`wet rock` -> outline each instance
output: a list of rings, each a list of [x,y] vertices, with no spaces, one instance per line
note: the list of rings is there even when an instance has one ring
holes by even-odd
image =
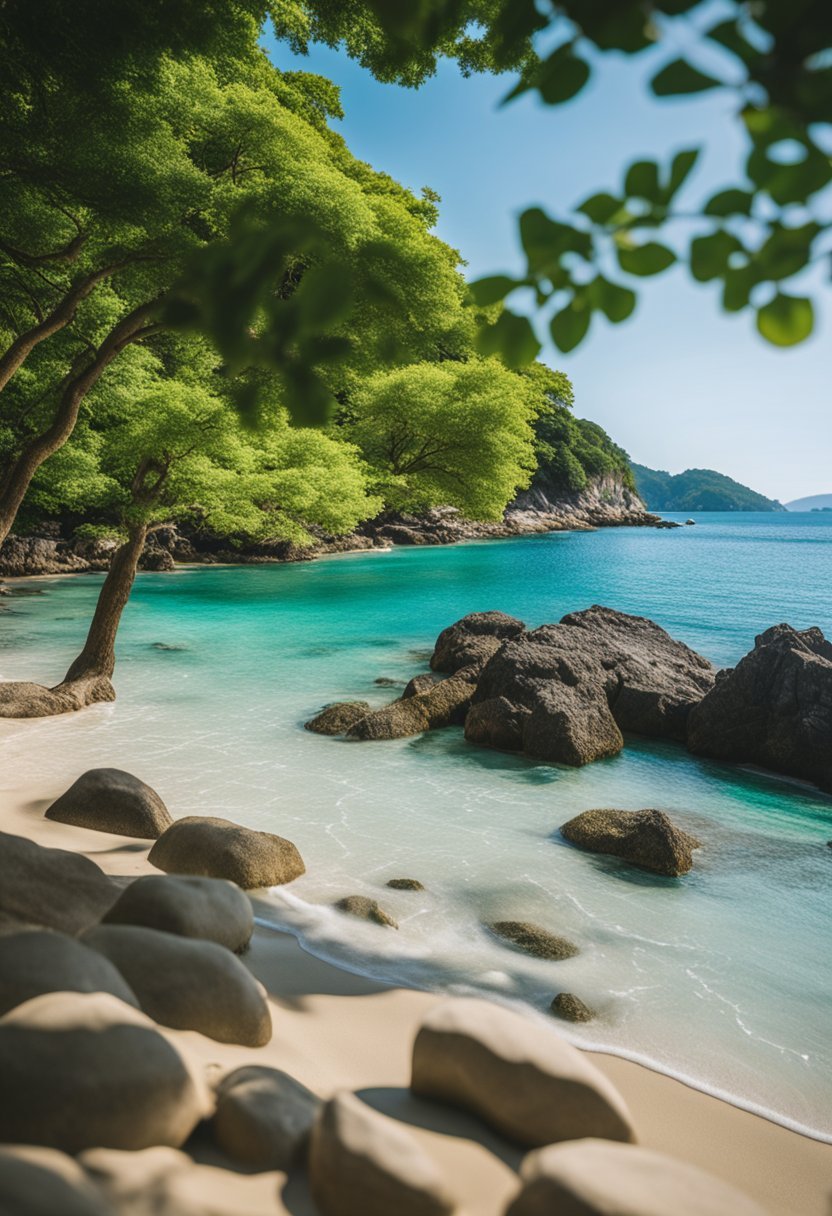
[[[702,846],[697,839],[675,826],[666,813],[656,810],[627,811],[607,809],[595,809],[584,812],[561,826],[560,832],[567,840],[586,850],[613,855],[625,861],[667,876],[679,876],[688,873],[693,863],[693,850]]]
[[[220,1148],[235,1160],[258,1169],[287,1170],[305,1154],[314,1120],[323,1104],[315,1094],[286,1072],[268,1067],[252,1065],[239,1068],[223,1077],[217,1091],[217,1106],[212,1125],[215,1138]]]
[[[145,839],[156,839],[171,825],[172,819],[159,795],[140,779],[122,770],[110,768],[100,768],[87,771],[46,810],[46,818],[71,825]]]
[[[550,960],[562,960],[577,955],[580,949],[567,939],[556,935],[538,925],[528,922],[500,921],[491,923],[487,926],[493,934],[516,949],[533,957]]]
[[[523,749],[525,720],[531,714],[528,709],[514,705],[505,698],[500,696],[473,703],[465,719],[464,732],[466,740],[474,744],[505,751],[519,751]]]
[[[103,918],[103,923],[141,926],[185,937],[212,941],[240,954],[249,944],[254,924],[251,903],[237,885],[226,880],[187,875],[145,875],[136,879],[126,888]]]
[[[594,1137],[627,1142],[635,1137],[625,1102],[605,1076],[552,1028],[514,1011],[478,999],[462,998],[440,1003],[431,1010],[421,1024],[414,1043],[411,1088],[415,1094],[452,1104],[479,1116],[498,1133],[529,1148],[564,1140]]]
[[[832,792],[832,645],[816,627],[801,631],[782,623],[757,636],[754,649],[733,668],[719,673],[716,683],[690,715],[688,746],[696,754],[741,763],[750,763],[814,782],[828,792]]]
[[[162,1025],[184,1030],[194,1030],[218,1041],[254,1047],[262,1046],[270,1040],[272,1031],[269,1007],[262,986],[232,952],[213,942],[183,938],[153,929],[126,925],[102,925],[85,932],[83,942],[111,961],[127,982],[146,1014]]]
[[[561,992],[553,998],[550,1008],[552,1013],[566,1021],[578,1023],[592,1021],[596,1014],[579,998],[571,993]]]
[[[54,1149],[29,1145],[2,1145],[0,1149],[0,1212],[5,1216],[113,1216],[111,1208],[75,1160],[66,1154]]]
[[[398,924],[376,901],[362,895],[354,895],[340,898],[334,905],[336,909],[348,915],[374,923],[379,925],[398,929]]]
[[[324,1216],[442,1216],[450,1216],[455,1204],[433,1160],[401,1125],[369,1108],[351,1093],[341,1092],[326,1104],[313,1129],[309,1157],[309,1180],[314,1199]]]
[[[41,926],[57,929],[73,935],[98,922],[119,895],[119,888],[101,869],[86,857],[61,849],[45,848],[27,839],[6,833],[0,833],[0,925],[18,925]]]
[[[453,673],[471,664],[480,666],[498,650],[503,641],[517,637],[525,631],[524,623],[501,612],[491,611],[468,614],[440,633],[430,660],[430,665],[433,671]]]
[[[0,1141],[45,1145],[73,1153],[96,1146],[136,1150],[157,1144],[177,1146],[183,1143],[207,1110],[207,1096],[181,1055],[145,1015],[107,994],[55,993],[37,997],[0,1018]]]
[[[425,891],[424,885],[418,879],[405,877],[399,878],[392,878],[387,881],[385,885],[389,888],[396,890],[401,890],[414,892]]]
[[[420,674],[413,677],[406,685],[401,695],[401,700],[406,700],[415,696],[430,692],[438,682],[434,676],[427,674]]]
[[[476,669],[469,667],[446,679],[432,682],[426,691],[413,693],[363,717],[348,730],[348,737],[369,740],[401,738],[420,733],[424,731],[462,723],[470,706],[475,687]]]
[[[372,682],[376,685],[382,687],[397,687],[401,685],[402,681],[388,677],[378,677]]]
[[[648,1149],[589,1138],[573,1144],[552,1145],[531,1154],[524,1160],[521,1170],[521,1190],[506,1211],[506,1216],[585,1216],[680,1216],[764,1216],[764,1211],[751,1199],[728,1184],[687,1163]]]
[[[61,933],[50,931],[29,930],[0,937],[0,1016],[31,999],[49,992],[67,991],[85,993],[101,992],[107,993],[137,1008],[138,1000],[120,973],[109,961],[71,937]]]
[[[166,872],[228,879],[246,890],[288,883],[305,872],[305,866],[295,844],[275,834],[247,828],[222,818],[193,816],[178,820],[157,840],[149,854],[150,863]]]
[[[318,714],[304,724],[304,728],[312,732],[327,735],[337,735],[344,734],[347,730],[370,712],[371,708],[368,702],[360,701],[338,702],[327,706]]]

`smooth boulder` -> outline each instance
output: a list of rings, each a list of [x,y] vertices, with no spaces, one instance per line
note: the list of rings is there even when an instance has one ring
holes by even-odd
[[[0,936],[0,1016],[21,1004],[45,993],[63,991],[87,993],[107,993],[137,1008],[137,998],[118,970],[106,959],[73,938],[55,931],[28,930],[23,932]]]
[[[645,1148],[612,1144],[602,1140],[589,1138],[573,1144],[552,1145],[532,1153],[524,1160],[521,1170],[521,1189],[506,1211],[507,1216],[623,1216],[765,1216],[764,1210],[754,1201],[734,1187],[687,1163]]]
[[[573,993],[560,992],[553,998],[550,1008],[551,1012],[562,1019],[574,1023],[583,1023],[593,1020],[595,1016],[594,1012],[578,997]]]
[[[136,1150],[155,1145],[181,1146],[208,1109],[206,1092],[180,1053],[145,1015],[107,994],[59,993],[37,997],[0,1018],[0,1141],[46,1145],[72,1154],[97,1146]]]
[[[693,863],[693,850],[701,847],[699,840],[675,826],[666,813],[656,810],[626,811],[610,809],[594,809],[583,812],[563,825],[559,830],[565,839],[585,850],[612,855],[627,862],[663,875],[677,877],[689,872]]]
[[[334,906],[337,910],[347,915],[386,927],[398,929],[398,924],[376,901],[362,895],[353,895],[340,898]]]
[[[166,872],[228,879],[245,890],[281,885],[290,882],[305,872],[305,867],[299,852],[293,842],[272,833],[250,829],[218,817],[191,816],[176,821],[155,843],[149,854],[150,863]]]
[[[238,1068],[223,1077],[217,1089],[217,1106],[212,1122],[214,1137],[220,1148],[235,1160],[258,1169],[289,1170],[306,1152],[312,1127],[322,1105],[321,1099],[305,1086],[287,1073],[271,1067],[252,1065]]]
[[[254,1047],[262,1046],[270,1040],[272,1031],[269,1007],[262,986],[232,952],[213,942],[184,938],[157,930],[125,925],[102,925],[85,932],[83,942],[104,956],[118,969],[135,993],[144,1012],[162,1025],[183,1030],[194,1030],[218,1041]]]
[[[503,641],[519,636],[526,630],[522,621],[498,611],[489,611],[469,614],[443,630],[438,637],[430,661],[431,669],[438,672],[453,673],[470,664],[481,665],[498,650]]]
[[[475,1114],[500,1135],[531,1148],[564,1140],[594,1137],[627,1142],[636,1138],[625,1103],[608,1079],[552,1028],[512,1010],[475,998],[457,998],[436,1005],[420,1024],[413,1048],[411,1089],[417,1095],[444,1101]]]
[[[98,922],[117,898],[120,889],[95,863],[79,854],[60,849],[43,847],[25,838],[0,832],[0,926],[41,926],[60,930],[72,935]]]
[[[157,839],[173,822],[162,799],[150,786],[128,772],[113,768],[96,768],[83,773],[46,811],[46,818],[75,826],[144,839]]]
[[[411,1134],[395,1121],[373,1110],[351,1093],[342,1091],[326,1104],[313,1127],[310,1146],[308,1172],[312,1194],[323,1216],[436,1216],[450,1216],[455,1204],[437,1167]]]
[[[0,1216],[113,1216],[112,1209],[81,1167],[72,1157],[55,1149],[29,1145],[0,1145]]]
[[[246,949],[253,931],[253,913],[250,901],[237,885],[227,880],[188,875],[144,875],[132,881],[102,919],[104,924],[129,924],[158,930],[184,937],[213,941],[238,954]]]
[[[491,922],[487,927],[498,938],[515,949],[536,958],[548,960],[563,960],[579,954],[579,948],[567,939],[552,933],[548,930],[530,922],[507,921]]]
[[[371,708],[368,702],[360,701],[331,703],[303,725],[305,729],[314,733],[333,736],[344,734],[352,726],[370,712]]]

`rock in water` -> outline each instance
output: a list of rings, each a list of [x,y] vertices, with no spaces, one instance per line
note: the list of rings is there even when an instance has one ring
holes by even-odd
[[[389,888],[397,890],[402,890],[414,892],[425,891],[424,885],[418,879],[405,877],[400,878],[392,878],[387,881],[385,885]]]
[[[563,825],[559,830],[567,840],[586,850],[613,855],[625,861],[667,876],[680,876],[689,872],[693,863],[693,850],[702,846],[696,838],[676,827],[665,813],[653,809],[634,811],[597,809],[585,811]]]
[[[138,778],[122,770],[110,768],[99,768],[86,771],[46,811],[46,818],[71,825],[145,839],[157,839],[173,822],[162,800],[154,790]]]
[[[269,1008],[262,986],[232,952],[212,942],[183,938],[153,929],[126,925],[100,925],[84,934],[84,943],[110,960],[121,973],[138,999],[144,1012],[162,1025],[184,1030],[195,1030],[218,1041],[254,1047],[262,1046],[270,1040],[272,1029]]]
[[[327,706],[319,713],[305,723],[304,728],[309,731],[325,735],[337,735],[344,734],[352,726],[371,711],[370,703],[362,701],[351,701],[334,703]]]
[[[149,1018],[108,994],[53,993],[33,999],[0,1018],[0,1141],[46,1145],[73,1154],[97,1146],[138,1150],[154,1145],[181,1146],[208,1108],[207,1095],[176,1048],[156,1028]]]
[[[178,820],[157,840],[149,854],[149,861],[160,869],[170,873],[195,875],[228,879],[245,890],[288,883],[305,872],[305,866],[295,844],[277,835],[244,827],[222,818],[193,816]]]
[[[354,1095],[344,1090],[326,1104],[312,1131],[309,1160],[309,1177],[313,1198],[324,1216],[427,1216],[450,1216],[455,1205],[435,1164],[412,1136],[393,1120],[371,1109]]]
[[[98,922],[119,895],[119,887],[92,861],[78,854],[60,849],[45,848],[27,839],[6,833],[0,833],[0,924],[39,926],[57,929],[73,935]]]
[[[221,1149],[235,1160],[262,1170],[287,1170],[305,1154],[314,1121],[322,1105],[321,1099],[287,1073],[270,1067],[252,1065],[239,1068],[223,1077],[217,1091],[217,1108],[212,1123],[215,1138]]]
[[[411,1087],[415,1094],[447,1102],[479,1116],[498,1133],[529,1148],[564,1140],[596,1137],[627,1142],[635,1139],[630,1117],[622,1098],[605,1076],[553,1029],[517,1012],[478,999],[460,998],[437,1004],[423,1020],[414,1042]]]
[[[470,664],[481,665],[496,652],[503,641],[519,636],[525,631],[524,623],[501,612],[491,611],[469,614],[441,632],[430,660],[432,670],[442,672],[453,673]]]
[[[561,992],[555,996],[551,1003],[551,1012],[567,1021],[578,1023],[592,1021],[595,1015],[593,1011],[579,998],[573,994]]]
[[[158,930],[184,937],[209,940],[240,954],[247,946],[253,931],[253,914],[250,901],[236,884],[226,880],[186,875],[144,875],[131,882],[103,918],[103,923],[135,925]]]
[[[415,692],[363,717],[347,730],[348,737],[367,740],[400,738],[453,724],[462,724],[470,706],[476,683],[477,668],[468,666],[447,679],[432,682],[425,692]]]
[[[816,627],[799,632],[786,624],[776,625],[756,638],[754,649],[733,668],[720,673],[714,686],[690,715],[688,747],[697,754],[740,763],[750,763],[814,782],[828,792],[832,792],[832,645]]]
[[[580,949],[567,939],[556,935],[541,927],[528,922],[501,921],[492,923],[487,926],[492,933],[518,950],[537,958],[549,960],[562,960],[577,955]]]
[[[97,992],[108,993],[134,1007],[139,1007],[137,998],[118,970],[108,960],[71,937],[54,931],[29,930],[0,937],[0,1016],[31,999],[46,993],[62,991],[89,993]]]
[[[334,904],[335,908],[348,915],[374,923],[379,925],[398,929],[398,924],[376,901],[364,896],[354,895],[341,898]]]
[[[524,1160],[521,1170],[521,1190],[505,1212],[507,1216],[629,1216],[765,1216],[763,1209],[747,1196],[724,1182],[693,1166],[652,1150],[590,1138],[574,1144],[553,1145],[532,1153]]]
[[[66,1154],[50,1148],[23,1145],[17,1146],[5,1145],[0,1147],[0,1212],[5,1216],[113,1216],[112,1209],[76,1161]]]

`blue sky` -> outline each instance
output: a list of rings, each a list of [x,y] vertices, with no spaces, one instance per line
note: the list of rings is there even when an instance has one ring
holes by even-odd
[[[701,99],[655,102],[646,89],[656,59],[606,56],[585,92],[569,104],[551,110],[527,96],[499,109],[508,81],[491,77],[462,78],[454,64],[442,63],[436,76],[416,91],[379,83],[343,53],[318,47],[301,60],[267,39],[268,50],[278,65],[318,72],[340,85],[345,117],[337,126],[355,154],[417,191],[428,184],[442,196],[437,234],[463,253],[470,277],[523,267],[516,235],[516,216],[535,203],[562,215],[589,193],[618,185],[626,165],[635,158],[665,159],[683,147],[708,146],[684,197],[690,204],[735,180],[743,146],[732,115],[733,99],[716,93]],[[597,317],[586,343],[566,357],[546,346],[542,358],[571,375],[576,391],[576,414],[598,421],[640,463],[677,472],[688,467],[713,467],[781,501],[813,493],[832,492],[832,415],[829,386],[832,348],[828,302],[816,335],[800,347],[784,351],[769,347],[755,334],[752,315],[727,316],[718,309],[718,287],[694,284],[683,269],[675,268],[659,278],[644,281],[637,310],[629,322],[613,327]]]

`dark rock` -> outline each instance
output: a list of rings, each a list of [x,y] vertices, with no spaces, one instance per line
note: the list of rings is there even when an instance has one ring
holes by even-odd
[[[477,745],[505,751],[519,751],[523,749],[525,719],[529,717],[531,711],[523,707],[516,706],[503,697],[493,697],[486,700],[473,703],[465,719],[464,732],[466,740]]]
[[[228,879],[245,890],[288,883],[305,872],[305,866],[295,844],[275,834],[250,829],[221,818],[193,816],[176,821],[155,843],[149,854],[150,863],[169,873],[189,874]]]
[[[27,839],[0,832],[0,925],[24,925],[49,927],[74,935],[99,921],[119,895],[119,888],[95,863],[79,854],[59,849],[45,848]]]
[[[430,692],[437,683],[436,679],[430,674],[420,674],[413,677],[407,684],[401,695],[401,700],[406,700],[415,696]]]
[[[430,660],[431,670],[452,673],[471,664],[482,664],[496,651],[504,640],[518,636],[525,631],[525,625],[517,619],[497,611],[468,614],[440,633]]]
[[[613,855],[625,861],[667,876],[678,876],[688,873],[693,863],[692,850],[702,846],[696,838],[676,827],[665,813],[654,809],[627,811],[608,809],[593,809],[580,814],[562,826],[560,832],[567,840],[586,850]]]
[[[685,525],[688,526],[693,526],[697,523],[694,519],[690,518],[686,520],[685,521]]]
[[[562,960],[577,955],[580,949],[572,942],[532,923],[526,922],[501,921],[488,924],[488,929],[496,936],[516,949],[533,957],[550,960]]]
[[[468,666],[445,680],[432,682],[427,690],[398,700],[360,719],[347,731],[348,737],[366,740],[381,740],[405,737],[425,731],[464,722],[475,689],[476,669]]]
[[[690,715],[688,745],[695,754],[741,763],[750,763],[817,783],[825,791],[832,792],[832,645],[816,627],[800,631],[782,623],[757,636],[754,649],[732,669],[720,673],[715,684]]]
[[[314,1121],[322,1105],[322,1100],[288,1073],[270,1067],[251,1065],[240,1067],[223,1077],[217,1091],[217,1107],[212,1123],[215,1138],[220,1148],[235,1160],[260,1170],[287,1170],[301,1159],[306,1150]]]
[[[107,960],[72,937],[53,931],[28,930],[23,932],[0,936],[0,1016],[29,1000],[46,993],[64,991],[87,993],[97,992],[108,993],[130,1005],[138,1007],[137,998],[118,970]]]
[[[595,1015],[593,1011],[579,998],[573,994],[561,992],[554,997],[550,1006],[552,1013],[567,1021],[578,1023],[592,1021]]]
[[[46,818],[71,825],[145,839],[157,839],[173,822],[162,800],[154,790],[132,774],[113,768],[99,768],[86,771],[46,810]]]
[[[338,702],[327,706],[318,714],[304,724],[305,729],[317,733],[327,735],[337,735],[344,734],[352,726],[368,714],[371,708],[368,702],[360,701]]]
[[[57,1150],[29,1145],[2,1145],[0,1149],[0,1212],[5,1216],[113,1216],[113,1210],[89,1179],[85,1172],[73,1158]]]
[[[391,889],[417,892],[425,890],[424,886],[418,879],[403,877],[401,878],[392,878],[386,882],[386,886]]]
[[[334,904],[335,908],[344,913],[379,925],[398,929],[398,924],[376,901],[364,896],[352,895],[340,899]]]
[[[250,901],[236,884],[223,879],[178,875],[144,875],[131,882],[103,918],[103,923],[137,925],[185,937],[212,941],[239,954],[248,946],[253,930],[253,914]]]
[[[402,681],[388,677],[378,677],[372,682],[376,685],[382,687],[397,687],[401,685]]]

